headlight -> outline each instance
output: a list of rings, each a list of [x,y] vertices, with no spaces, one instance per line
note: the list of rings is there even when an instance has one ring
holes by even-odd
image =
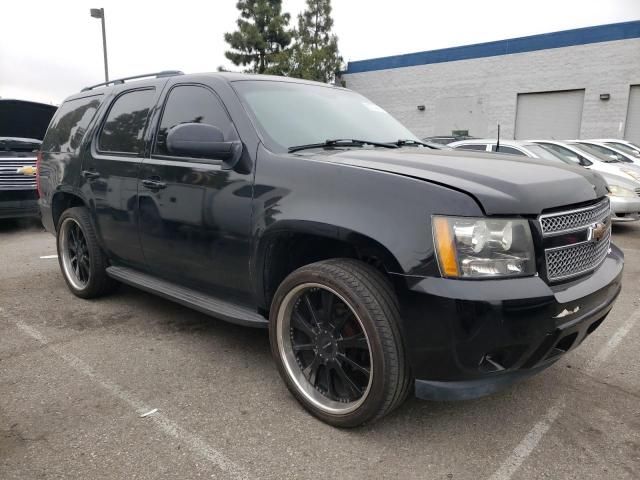
[[[534,250],[531,232],[527,221],[520,219],[501,219],[433,216],[432,221],[435,245],[440,270],[443,276],[454,278],[492,278],[534,275],[536,271]]]
[[[631,177],[635,180],[640,181],[640,173],[634,170],[628,169],[624,169],[623,167],[622,171]]]
[[[620,197],[636,197],[637,195],[633,190],[623,187],[616,185],[608,185],[610,191],[609,196]]]

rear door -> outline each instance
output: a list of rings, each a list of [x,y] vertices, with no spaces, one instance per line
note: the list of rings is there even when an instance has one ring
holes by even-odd
[[[137,210],[138,206],[137,187],[139,172],[143,156],[148,148],[147,127],[150,115],[158,99],[158,85],[128,89],[117,92],[94,136],[89,152],[85,155],[82,167],[83,187],[90,202],[99,234],[110,257],[115,259],[120,263],[135,266],[143,266],[144,262],[137,229]]]
[[[167,133],[172,126],[191,122],[214,125],[223,132],[225,141],[238,140],[239,136],[224,105],[215,92],[207,85],[192,83],[178,83],[167,90],[150,158],[145,159],[141,170],[139,187],[140,237],[148,270],[163,278],[210,293],[217,292],[242,303],[251,293],[248,281],[252,176],[227,169],[220,160],[172,155],[166,148]]]

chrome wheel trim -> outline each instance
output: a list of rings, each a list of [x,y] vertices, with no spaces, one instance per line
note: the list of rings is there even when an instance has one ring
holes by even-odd
[[[372,351],[369,338],[362,322],[349,302],[341,295],[330,287],[316,283],[305,283],[297,286],[287,293],[281,304],[276,317],[276,330],[278,351],[288,376],[295,385],[297,390],[315,407],[329,414],[342,415],[353,412],[363,404],[370,393],[374,374]],[[357,322],[365,337],[368,351],[369,363],[369,373],[368,382],[362,396],[354,401],[346,403],[333,400],[329,398],[313,386],[305,375],[293,349],[291,330],[291,320],[294,307],[303,294],[312,289],[321,289],[329,292],[338,298],[350,311]]]
[[[76,290],[83,290],[88,284],[91,277],[91,265],[86,238],[82,229],[77,221],[72,218],[67,218],[63,222],[60,228],[60,256],[62,269],[66,278]]]

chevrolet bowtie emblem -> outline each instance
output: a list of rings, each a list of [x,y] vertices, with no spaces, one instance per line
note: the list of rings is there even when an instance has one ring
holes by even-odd
[[[24,167],[19,167],[16,172],[16,173],[26,175],[36,175],[36,168],[32,166],[22,166]]]
[[[604,238],[606,234],[607,230],[607,225],[601,222],[599,222],[590,226],[588,232],[588,239],[593,241],[598,242]]]

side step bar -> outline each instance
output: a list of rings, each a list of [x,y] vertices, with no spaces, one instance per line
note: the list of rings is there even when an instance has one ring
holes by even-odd
[[[183,287],[127,267],[110,266],[105,270],[109,276],[121,282],[158,295],[217,318],[240,325],[262,328],[268,328],[268,321],[260,314],[248,308],[234,304],[188,288]]]

